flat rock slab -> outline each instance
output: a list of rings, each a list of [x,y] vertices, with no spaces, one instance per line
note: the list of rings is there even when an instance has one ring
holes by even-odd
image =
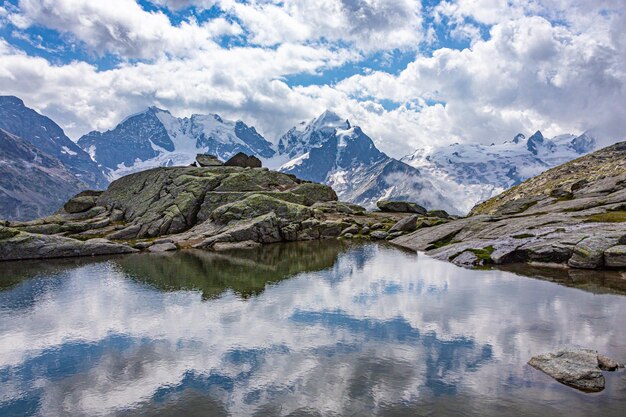
[[[593,350],[578,348],[570,348],[551,353],[535,356],[531,358],[528,364],[552,377],[561,383],[586,392],[598,392],[603,390],[605,386],[605,379],[600,368],[600,362],[609,359]]]
[[[169,242],[165,243],[162,243],[154,244],[147,249],[151,252],[161,252],[172,251],[177,250],[177,246],[173,243]]]

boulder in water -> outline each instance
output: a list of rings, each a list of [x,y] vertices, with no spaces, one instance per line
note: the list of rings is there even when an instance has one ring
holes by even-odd
[[[594,350],[578,348],[565,348],[556,352],[535,356],[528,361],[528,364],[552,377],[561,383],[586,392],[597,392],[602,391],[605,387],[605,379],[602,373],[601,369],[609,369],[614,370],[618,368],[617,362],[599,354]]]

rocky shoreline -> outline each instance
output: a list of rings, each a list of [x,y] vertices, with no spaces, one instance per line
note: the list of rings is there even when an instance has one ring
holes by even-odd
[[[394,239],[392,243],[413,250],[424,252],[438,259],[449,261],[461,266],[472,267],[518,263],[561,265],[581,269],[626,269],[626,142],[622,142],[550,170],[475,207],[468,217],[425,229]]]
[[[106,191],[84,191],[72,198],[54,215],[28,222],[0,221],[0,261],[130,253],[141,251],[158,252],[189,248],[216,250],[238,247],[247,248],[269,243],[338,238],[388,240],[425,226],[430,226],[449,221],[445,212],[428,212],[415,204],[410,206],[412,213],[404,213],[392,204],[382,212],[368,213],[361,206],[337,201],[336,193],[329,186],[300,180],[294,176],[257,167],[208,164],[204,166],[176,167],[161,167],[129,175],[112,182]]]

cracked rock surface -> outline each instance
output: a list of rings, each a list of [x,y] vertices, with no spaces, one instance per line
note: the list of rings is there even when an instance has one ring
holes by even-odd
[[[470,216],[396,238],[392,242],[403,247],[425,252],[439,259],[470,267],[490,264],[531,263],[563,264],[572,268],[589,269],[626,268],[626,257],[624,247],[626,240],[626,142],[622,142],[547,171],[494,198],[476,206]]]

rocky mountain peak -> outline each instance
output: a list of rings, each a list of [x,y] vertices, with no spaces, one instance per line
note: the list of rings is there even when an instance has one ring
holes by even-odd
[[[24,107],[25,107],[24,101],[15,96],[12,96],[8,95],[6,96],[0,96],[0,106],[9,105]]]
[[[513,142],[514,143],[519,143],[527,138],[526,137],[524,134],[520,133],[519,133],[514,137]]]

